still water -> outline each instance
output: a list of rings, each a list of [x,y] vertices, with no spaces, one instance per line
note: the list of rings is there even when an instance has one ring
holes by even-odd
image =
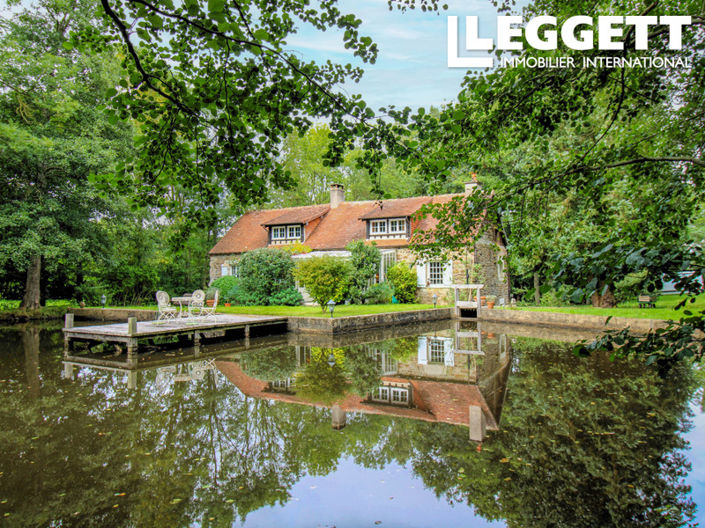
[[[337,339],[291,335],[218,344],[195,350],[146,350],[137,371],[125,369],[114,350],[93,350],[77,361],[63,361],[61,329],[50,324],[0,328],[0,526],[126,526],[149,527],[212,526],[375,527],[490,526],[534,527],[683,526],[705,519],[696,505],[705,505],[705,421],[702,372],[684,364],[663,373],[634,361],[611,362],[605,355],[582,359],[570,354],[572,335],[547,337],[528,328],[442,324]]]

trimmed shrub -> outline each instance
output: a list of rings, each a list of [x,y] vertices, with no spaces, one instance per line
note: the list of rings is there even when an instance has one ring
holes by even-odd
[[[217,288],[220,292],[220,302],[227,303],[237,302],[236,298],[239,286],[239,278],[232,276],[225,276],[215,280],[211,283],[210,288]]]
[[[393,287],[387,282],[382,282],[384,283],[374,284],[368,288],[364,295],[365,303],[368,304],[387,304],[392,302],[392,297],[394,293]]]
[[[417,284],[417,279],[415,271],[410,268],[407,264],[400,262],[387,269],[387,277],[393,288],[396,299],[401,303],[414,303],[416,300]]]
[[[317,303],[325,310],[326,305],[330,299],[337,303],[341,302],[347,295],[351,272],[351,267],[350,263],[340,258],[328,256],[323,256],[306,259],[299,261],[294,272],[295,277]]]
[[[303,297],[299,291],[293,287],[281,291],[273,295],[270,299],[270,305],[277,305],[296,306],[301,305],[303,301]]]

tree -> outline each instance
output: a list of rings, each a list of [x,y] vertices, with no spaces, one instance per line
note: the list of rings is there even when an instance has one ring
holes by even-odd
[[[635,50],[635,29],[627,28],[623,34],[624,50],[616,54],[627,59],[661,57],[689,62],[691,67],[671,68],[667,65],[638,67],[534,68],[522,64],[466,77],[457,101],[446,106],[436,115],[421,109],[413,116],[408,109],[394,112],[398,122],[365,135],[365,144],[383,143],[406,166],[420,172],[427,181],[447,182],[461,167],[489,175],[492,183],[486,191],[426,211],[440,221],[435,245],[426,246],[425,251],[440,253],[472,243],[483,218],[497,219],[510,243],[520,234],[517,246],[521,252],[522,223],[528,218],[542,218],[542,210],[571,198],[580,206],[570,208],[576,213],[591,209],[598,223],[588,226],[600,233],[593,243],[556,255],[550,251],[546,273],[553,282],[572,285],[576,299],[601,299],[613,284],[630,274],[648,269],[651,289],[658,288],[662,277],[678,279],[678,272],[694,268],[691,278],[699,277],[705,267],[701,252],[683,244],[683,233],[702,202],[705,132],[705,99],[701,90],[705,43],[701,5],[696,1],[655,3],[643,8],[628,2],[567,2],[560,0],[535,0],[524,11],[523,16],[553,15],[560,22],[575,14],[617,12],[636,15],[667,15],[674,12],[692,16],[693,25],[684,29],[682,50],[670,49],[668,29],[660,26],[649,34],[649,51]],[[571,56],[578,63],[601,56],[601,50],[571,50],[561,43],[556,51],[539,51],[526,46],[522,57]],[[701,315],[698,320],[684,320],[667,333],[676,342],[682,325],[688,326],[690,335],[703,325]],[[544,230],[526,232],[528,238],[540,239],[545,246],[556,244]],[[690,279],[680,281],[683,292],[696,294],[700,287]],[[609,203],[613,198],[631,196],[624,209]],[[632,194],[648,188],[648,200],[641,200]],[[544,267],[537,262],[531,265],[535,272]]]
[[[370,282],[378,272],[381,259],[381,253],[374,242],[370,245],[366,244],[364,240],[356,240],[348,244],[346,248],[350,253],[350,261],[351,269],[349,294],[354,303],[361,303],[363,299],[363,295]]]
[[[293,273],[294,263],[290,254],[276,249],[263,248],[246,252],[238,262],[240,283],[239,288],[242,298],[236,300],[244,304],[259,305],[268,305],[282,292],[295,289]]]
[[[352,269],[349,262],[341,258],[325,256],[304,259],[299,261],[294,271],[295,278],[308,292],[324,311],[330,299],[337,303],[344,299],[348,291]]]
[[[358,80],[363,70],[347,65],[307,63],[286,49],[286,39],[303,23],[323,31],[329,28],[342,29],[345,46],[365,62],[374,62],[378,50],[372,40],[358,32],[361,21],[353,15],[340,13],[335,1],[313,5],[296,1],[241,0],[235,3],[217,0],[174,3],[168,0],[100,0],[108,31],[86,29],[76,34],[72,44],[81,49],[88,47],[99,51],[117,44],[123,52],[124,78],[110,90],[112,120],[132,118],[141,122],[137,156],[117,168],[114,178],[105,182],[125,192],[138,189],[141,202],[168,208],[175,205],[167,190],[174,183],[198,193],[200,201],[189,206],[188,216],[198,220],[227,188],[236,204],[243,207],[264,201],[270,188],[293,186],[293,182],[280,155],[280,148],[292,131],[305,132],[315,120],[329,119],[331,128],[338,129],[346,116],[362,124],[374,114],[358,96],[348,97],[337,92],[334,87],[349,80]],[[327,158],[336,163],[353,140],[351,135]]]
[[[103,25],[91,15],[90,1],[80,1],[75,5],[45,0],[35,9],[23,11],[9,20],[3,20],[0,30],[0,46],[3,50],[3,60],[0,67],[0,176],[2,183],[0,194],[0,221],[3,227],[0,242],[0,262],[4,266],[10,263],[18,270],[27,271],[22,307],[38,308],[42,299],[40,284],[43,267],[55,270],[63,259],[79,263],[97,249],[91,222],[97,217],[108,214],[111,203],[88,183],[89,175],[108,170],[115,160],[125,156],[130,150],[131,128],[129,124],[111,125],[100,109],[106,90],[117,82],[114,54],[107,47],[101,55],[89,55],[64,49],[69,32],[91,26],[99,30]]]

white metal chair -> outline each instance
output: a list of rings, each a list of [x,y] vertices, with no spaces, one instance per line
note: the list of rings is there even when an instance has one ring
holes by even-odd
[[[216,289],[214,294],[213,303],[212,307],[206,305],[202,307],[200,315],[206,318],[214,318],[216,314],[216,311],[219,299],[219,291],[220,290]]]
[[[197,317],[201,315],[205,305],[205,298],[206,296],[204,291],[199,289],[194,291],[189,302],[188,307],[188,317],[189,321],[195,321]]]
[[[158,321],[164,321],[173,320],[177,317],[178,309],[171,305],[170,301],[170,297],[168,293],[164,291],[157,291],[156,296],[158,307]]]

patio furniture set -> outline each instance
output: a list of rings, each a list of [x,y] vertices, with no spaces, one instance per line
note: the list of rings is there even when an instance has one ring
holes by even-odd
[[[168,293],[164,291],[157,291],[156,296],[158,307],[158,314],[157,321],[165,324],[168,322],[182,322],[188,324],[197,324],[198,322],[215,318],[219,297],[219,292],[216,288],[212,305],[206,302],[206,295],[204,291],[199,289],[190,294],[180,296],[170,297]],[[178,309],[173,303],[178,304]]]

